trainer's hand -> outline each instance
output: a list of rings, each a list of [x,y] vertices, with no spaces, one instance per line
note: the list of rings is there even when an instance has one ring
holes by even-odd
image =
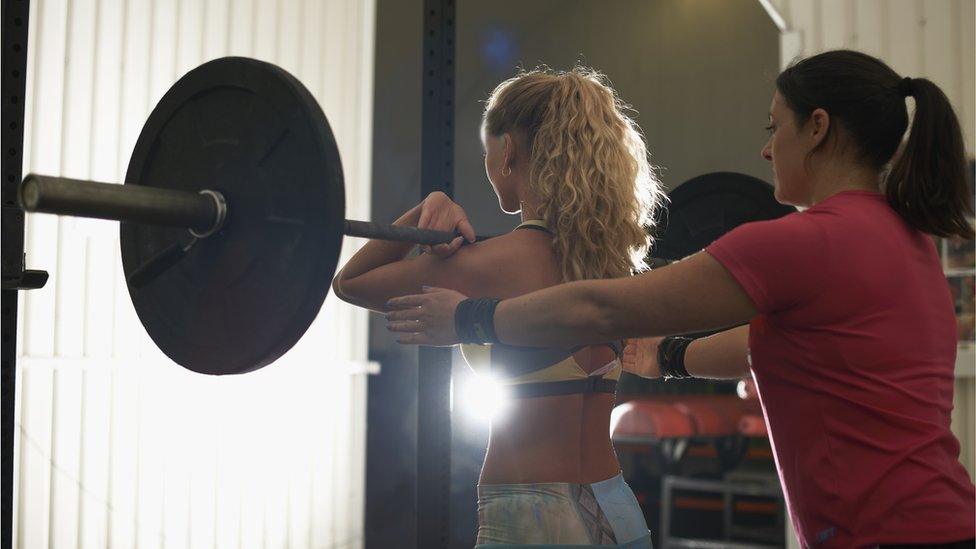
[[[402,344],[415,344],[433,346],[446,346],[459,343],[454,324],[454,315],[457,305],[468,297],[456,291],[440,288],[424,287],[423,294],[405,296],[391,299],[386,303],[389,311],[386,315],[388,330],[401,333],[398,342]]]
[[[475,232],[462,208],[454,202],[443,192],[435,191],[427,196],[422,203],[420,217],[417,227],[423,229],[458,232],[462,235],[454,239],[451,243],[424,247],[431,253],[440,257],[448,257],[457,251],[466,239],[469,242],[474,242],[476,238]]]
[[[645,378],[657,378],[661,376],[660,368],[657,358],[658,346],[663,338],[658,337],[654,338],[649,338],[627,339],[622,358],[622,366],[623,370]]]

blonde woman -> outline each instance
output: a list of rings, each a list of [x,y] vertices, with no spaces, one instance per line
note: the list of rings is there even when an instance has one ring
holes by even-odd
[[[472,296],[513,297],[568,281],[620,277],[643,269],[649,239],[645,230],[662,195],[648,162],[645,144],[633,121],[625,115],[616,94],[598,73],[580,68],[567,72],[540,70],[523,73],[498,85],[487,102],[482,128],[486,173],[504,212],[521,213],[522,223],[509,234],[461,247],[462,237],[420,256],[407,258],[411,245],[371,240],[343,268],[332,283],[337,296],[351,303],[383,312],[388,299],[429,286],[451,288]],[[489,446],[479,484],[479,548],[503,544],[569,544],[650,547],[650,535],[637,501],[623,479],[609,436],[609,419],[620,369],[620,345],[613,344],[541,349],[500,345],[462,349],[472,368],[501,378],[514,402],[507,415],[492,424]],[[400,225],[459,231],[467,241],[474,242],[474,233],[462,209],[441,193],[434,193],[395,221]]]

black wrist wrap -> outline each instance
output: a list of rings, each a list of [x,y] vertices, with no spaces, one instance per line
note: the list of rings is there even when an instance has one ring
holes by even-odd
[[[454,318],[456,332],[460,342],[480,344],[491,343],[499,343],[494,328],[493,316],[500,299],[494,298],[465,299],[457,305]]]
[[[684,360],[685,353],[688,346],[695,339],[691,338],[674,336],[665,338],[659,343],[657,356],[659,367],[661,374],[664,379],[681,379],[694,377],[687,372],[685,367]]]

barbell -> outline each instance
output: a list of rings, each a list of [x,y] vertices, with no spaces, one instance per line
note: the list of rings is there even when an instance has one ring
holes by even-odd
[[[248,58],[228,57],[208,62],[188,72],[165,93],[148,118],[135,144],[123,185],[30,174],[21,183],[18,196],[25,211],[120,220],[120,246],[128,290],[139,319],[158,348],[182,367],[204,374],[239,374],[258,369],[276,360],[299,340],[316,316],[326,296],[338,262],[343,235],[428,244],[450,243],[458,234],[344,219],[345,201],[343,175],[337,144],[327,119],[312,95],[295,77],[275,65]]]
[[[135,144],[123,185],[29,174],[17,190],[25,211],[115,220],[120,221],[120,247],[128,291],[140,321],[155,344],[174,362],[194,372],[216,375],[247,373],[274,362],[302,337],[321,308],[335,272],[344,235],[431,245],[451,242],[459,234],[344,219],[344,184],[339,152],[327,118],[308,90],[294,77],[277,66],[250,58],[226,57],[206,63],[188,72],[167,91],[149,116]],[[653,256],[669,260],[686,256],[742,222],[778,217],[793,210],[775,203],[769,185],[748,175],[715,172],[689,180],[673,191],[667,219],[659,219]]]

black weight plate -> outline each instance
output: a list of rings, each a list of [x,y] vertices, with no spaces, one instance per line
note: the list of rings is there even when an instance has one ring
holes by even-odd
[[[125,184],[190,190],[215,189],[225,196],[230,214],[221,232],[198,241],[178,264],[141,288],[129,286],[130,295],[141,322],[157,346],[175,362],[193,371],[208,374],[240,374],[272,363],[297,342],[314,319],[327,294],[339,257],[344,216],[343,176],[336,141],[320,106],[297,79],[274,65],[247,58],[226,57],[206,63],[183,76],[160,100],[141,132],[128,167]],[[191,240],[187,230],[121,223],[122,262],[127,276],[164,248]]]
[[[675,188],[669,195],[670,203],[658,221],[655,241],[650,255],[654,258],[676,260],[686,257],[705,248],[716,239],[743,223],[777,218],[796,211],[793,207],[778,203],[774,198],[772,186],[757,178],[745,174],[730,172],[716,172],[695,177]]]

